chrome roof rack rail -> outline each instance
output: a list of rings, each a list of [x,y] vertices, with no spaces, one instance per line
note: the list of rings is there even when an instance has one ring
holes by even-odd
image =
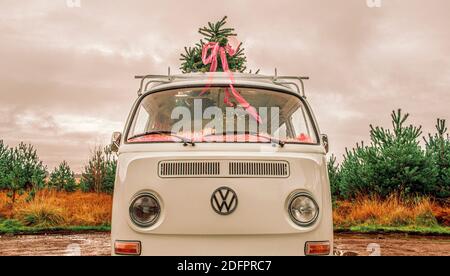
[[[267,80],[271,81],[275,84],[284,86],[289,85],[293,86],[302,97],[306,98],[305,88],[304,81],[309,79],[309,77],[303,76],[278,76],[276,68],[274,76],[255,75],[248,74],[242,77],[251,80]],[[170,66],[168,70],[168,75],[145,75],[135,76],[135,79],[140,79],[140,86],[138,92],[138,96],[140,96],[146,91],[148,91],[150,84],[161,84],[170,83],[175,80],[180,79],[187,79],[194,78],[197,76],[183,75],[176,75],[178,76],[171,75]],[[239,78],[238,75],[234,77]],[[299,87],[298,82],[300,85]]]
[[[304,80],[309,80],[309,77],[293,76],[280,76],[276,78],[275,78],[273,82],[276,84],[283,85],[292,85],[296,87],[298,93],[301,94],[302,97],[306,98]],[[299,81],[300,85],[300,88],[297,83],[293,81],[287,81],[290,80],[294,80]]]

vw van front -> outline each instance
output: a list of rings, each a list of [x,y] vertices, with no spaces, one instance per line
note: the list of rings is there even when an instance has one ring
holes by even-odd
[[[113,254],[119,255],[332,255],[333,234],[331,200],[326,161],[326,142],[320,134],[319,129],[310,107],[302,93],[281,81],[256,75],[235,74],[235,81],[232,87],[225,74],[216,73],[213,79],[201,74],[149,78],[147,89],[143,86],[140,94],[130,113],[123,135],[116,133],[113,138],[113,145],[119,153],[114,196],[112,230]]]

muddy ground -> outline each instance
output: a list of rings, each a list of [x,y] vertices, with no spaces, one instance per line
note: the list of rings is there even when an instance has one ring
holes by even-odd
[[[371,254],[387,256],[392,255],[397,256],[401,255],[414,256],[426,256],[443,255],[450,256],[450,237],[431,237],[400,235],[369,235],[337,234],[335,238],[336,255],[355,255],[366,256]],[[24,236],[4,236],[0,237],[0,256],[29,255],[110,255],[110,235],[107,233],[92,233],[90,234],[56,235]]]

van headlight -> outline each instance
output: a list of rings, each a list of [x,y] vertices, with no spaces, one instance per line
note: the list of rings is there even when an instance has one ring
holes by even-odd
[[[288,210],[291,218],[297,225],[305,227],[310,226],[315,223],[318,217],[319,213],[319,208],[316,202],[311,195],[303,192],[300,192],[293,195],[289,201]]]
[[[133,223],[140,227],[149,227],[155,224],[158,219],[160,215],[161,210],[159,202],[157,198],[153,194],[149,193],[145,193],[137,196],[132,202],[129,209],[130,217]]]

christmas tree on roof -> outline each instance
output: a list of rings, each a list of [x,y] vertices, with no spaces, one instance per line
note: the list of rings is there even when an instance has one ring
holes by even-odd
[[[202,52],[205,45],[211,42],[219,43],[220,47],[225,47],[229,44],[231,39],[236,38],[237,35],[234,28],[224,27],[227,23],[227,15],[219,21],[215,23],[209,22],[207,26],[200,28],[198,32],[204,36],[194,47],[185,47],[185,53],[181,54],[181,59],[182,63],[180,69],[184,73],[206,72],[210,71],[211,64],[204,64],[202,57]],[[230,71],[243,73],[247,69],[246,64],[247,60],[242,47],[242,42],[235,48],[236,52],[232,55],[227,52],[226,55],[227,60]],[[222,63],[218,63],[217,71],[223,72]]]

